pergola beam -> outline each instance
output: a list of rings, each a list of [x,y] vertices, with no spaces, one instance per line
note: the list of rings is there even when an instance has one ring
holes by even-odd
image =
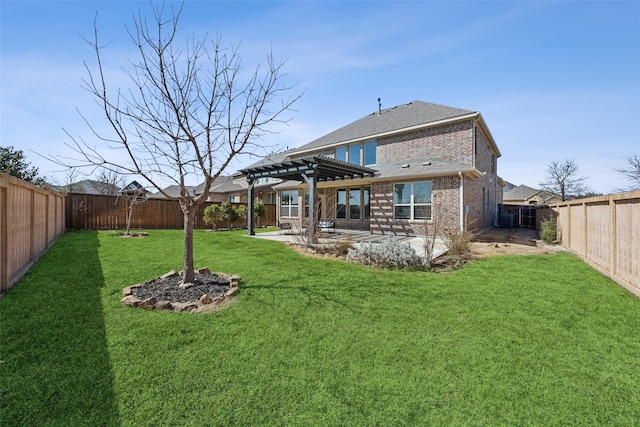
[[[330,181],[340,181],[349,179],[362,178],[375,175],[376,171],[369,168],[341,161],[323,156],[312,156],[298,159],[290,159],[283,162],[243,169],[239,171],[245,175],[249,183],[249,190],[250,213],[253,209],[253,188],[256,181],[261,178],[278,178],[296,180],[304,180],[309,186],[310,193],[309,236],[311,242],[315,237],[315,231],[317,227],[317,219],[314,212],[317,187],[317,182]],[[253,216],[251,213],[248,217],[248,234],[253,235]]]

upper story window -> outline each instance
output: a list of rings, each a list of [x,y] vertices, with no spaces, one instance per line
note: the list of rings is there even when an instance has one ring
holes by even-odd
[[[257,184],[261,184],[265,183],[274,182],[276,181],[276,178],[270,177],[263,177],[257,179]]]
[[[240,195],[236,194],[231,194],[233,195],[229,195],[229,202],[232,203],[240,203]]]
[[[361,158],[361,145],[359,144],[354,144],[349,146],[349,160],[348,158],[349,163],[360,165],[362,161]]]
[[[421,181],[419,182],[398,183],[394,184],[394,213],[395,219],[418,220],[432,220],[431,202],[432,196],[432,185],[431,181]]]
[[[367,141],[369,142],[353,144],[347,146],[337,147],[335,151],[335,158],[342,161],[359,165],[372,165],[376,164],[376,141]]]

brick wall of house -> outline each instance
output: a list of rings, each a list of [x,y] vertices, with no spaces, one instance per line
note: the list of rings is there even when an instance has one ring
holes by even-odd
[[[377,163],[384,163],[401,161],[409,159],[418,159],[435,158],[468,166],[472,166],[473,130],[473,120],[466,120],[460,122],[444,125],[378,139],[377,144]]]
[[[459,185],[459,179],[455,176],[432,178],[432,220],[426,224],[422,221],[394,220],[393,181],[375,182],[371,184],[371,211],[370,230],[375,233],[405,235],[425,235],[425,225],[427,233],[431,234],[435,225],[441,230],[446,228],[459,229],[460,224],[459,219],[460,208]]]
[[[475,167],[480,171],[484,173],[483,177],[473,179],[465,178],[464,189],[464,205],[470,207],[465,219],[466,227],[471,230],[476,229],[481,229],[493,226],[497,219],[497,204],[502,202],[502,188],[497,182],[497,161],[487,142],[485,135],[479,129],[475,129],[475,142],[474,146],[475,154]]]

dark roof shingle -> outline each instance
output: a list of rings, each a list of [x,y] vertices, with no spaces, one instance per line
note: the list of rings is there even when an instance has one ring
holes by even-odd
[[[417,100],[409,103],[382,110],[368,115],[302,146],[292,151],[297,152],[305,151],[352,140],[364,138],[445,120],[477,113],[474,111],[461,109]]]

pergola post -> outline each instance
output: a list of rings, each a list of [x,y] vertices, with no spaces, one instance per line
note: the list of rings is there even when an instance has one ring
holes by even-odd
[[[308,235],[308,243],[317,243],[317,219],[315,213],[316,202],[317,194],[317,187],[316,185],[317,171],[315,167],[309,175],[308,173],[302,174],[303,179],[306,181],[309,187],[309,212]]]
[[[247,234],[251,236],[255,235],[254,226],[254,186],[255,180],[251,178],[248,178],[248,213],[247,211],[248,230]]]

